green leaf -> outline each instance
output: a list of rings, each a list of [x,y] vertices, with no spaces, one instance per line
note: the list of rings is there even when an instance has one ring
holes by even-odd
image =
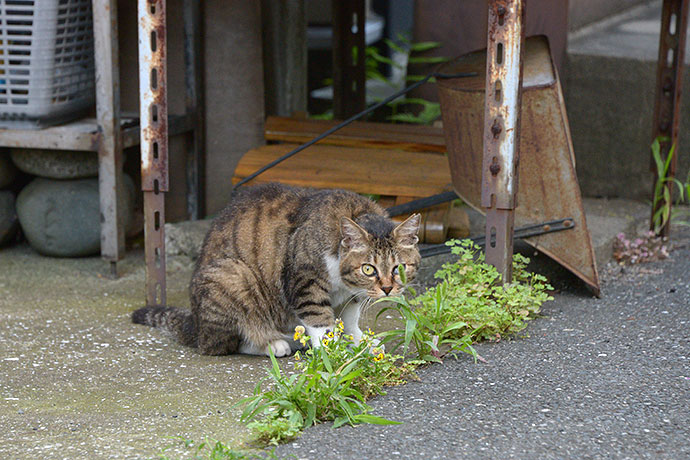
[[[416,57],[410,57],[408,60],[408,64],[435,64],[447,62],[451,59],[441,56],[418,56]]]
[[[328,356],[328,352],[326,348],[322,343],[319,349],[320,351],[321,358],[326,369],[329,373],[333,373],[333,368],[330,360]]]
[[[430,41],[425,42],[419,42],[411,44],[410,49],[413,52],[420,52],[427,51],[433,49],[439,48],[442,44],[440,42]]]
[[[369,414],[360,414],[356,416],[356,421],[362,423],[374,424],[379,425],[399,425],[403,423],[401,422],[394,421],[380,417]]]
[[[408,319],[406,322],[405,328],[404,349],[403,354],[406,355],[413,335],[415,331],[416,327],[417,321],[413,319]]]

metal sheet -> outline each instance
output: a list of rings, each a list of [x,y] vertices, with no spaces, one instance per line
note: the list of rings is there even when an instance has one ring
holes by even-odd
[[[542,36],[525,40],[525,64],[522,99],[519,175],[520,183],[517,199],[519,204],[515,209],[515,226],[520,227],[531,223],[572,217],[575,227],[572,231],[555,233],[526,239],[528,243],[554,259],[584,280],[595,293],[599,293],[599,279],[574,166],[573,151],[561,89],[557,74],[551,62],[548,44]],[[438,81],[438,85],[454,190],[469,204],[484,213],[481,205],[482,183],[482,147],[484,96],[482,76],[471,79]],[[478,52],[463,57],[444,66],[444,73],[466,72],[484,68],[485,52]]]

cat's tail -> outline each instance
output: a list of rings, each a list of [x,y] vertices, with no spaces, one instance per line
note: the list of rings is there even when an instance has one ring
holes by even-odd
[[[197,328],[192,314],[190,310],[181,308],[162,306],[147,306],[137,310],[132,313],[132,322],[157,328],[169,333],[180,343],[186,346],[197,347]]]

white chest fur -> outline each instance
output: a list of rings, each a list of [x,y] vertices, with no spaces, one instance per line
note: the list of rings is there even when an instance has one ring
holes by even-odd
[[[332,306],[336,308],[342,305],[352,294],[342,282],[340,274],[340,266],[338,258],[330,255],[325,255],[325,261],[329,277],[330,286],[330,290],[329,294]]]
[[[341,318],[344,325],[345,333],[352,334],[357,344],[362,336],[361,331],[358,326],[361,307],[361,302],[358,298],[353,298],[354,293],[343,284],[340,274],[340,264],[338,258],[333,256],[327,255],[325,261],[327,267],[331,289],[329,293],[331,304],[334,308],[336,316]]]

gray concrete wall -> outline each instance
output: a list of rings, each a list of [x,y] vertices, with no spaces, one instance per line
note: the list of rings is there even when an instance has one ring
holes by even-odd
[[[646,2],[648,0],[569,0],[569,14],[568,28],[572,31],[612,15],[639,4]]]
[[[656,62],[631,59],[586,55],[569,55],[566,62],[565,98],[576,157],[578,177],[583,194],[589,196],[617,197],[650,200],[654,177],[650,171],[652,132],[652,124],[656,78]],[[690,94],[687,90],[683,93],[681,116],[681,135],[679,141],[677,178],[685,180],[690,169],[690,141],[682,134],[690,131]],[[690,68],[686,66],[683,87],[690,88]]]
[[[245,151],[263,143],[264,102],[260,2],[236,0],[205,0],[202,5],[204,34],[202,38],[204,69],[206,176],[206,192],[207,214],[215,213],[225,205],[231,189],[231,178],[237,163]],[[138,80],[136,2],[120,1],[118,5],[120,44],[121,99],[123,111],[138,111]],[[168,100],[170,113],[182,113],[184,109],[184,70],[182,0],[169,0],[167,4],[168,46]],[[185,147],[183,137],[170,138],[169,160],[170,190],[166,195],[166,219],[171,222],[186,219]],[[138,151],[132,151],[130,155],[138,155]]]

